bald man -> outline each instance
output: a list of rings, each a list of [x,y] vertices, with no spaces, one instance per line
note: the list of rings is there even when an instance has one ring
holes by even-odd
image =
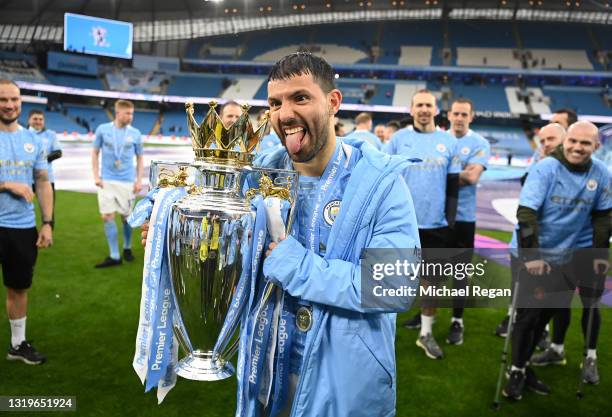
[[[589,267],[596,262],[595,255],[598,249],[608,248],[606,241],[596,242],[593,238],[593,225],[587,223],[583,227],[575,246],[580,249],[576,255],[573,264],[573,276],[578,288],[583,307],[582,322],[583,335],[587,349],[587,357],[583,365],[582,376],[585,383],[594,384],[599,383],[599,375],[597,365],[597,341],[600,330],[601,316],[596,301],[600,298],[603,290],[604,276],[603,269],[598,272]],[[530,361],[534,366],[563,365],[567,363],[564,348],[564,341],[571,319],[571,311],[569,307],[560,309],[553,317],[552,343],[545,351],[534,355]],[[595,126],[588,122],[576,122],[570,129],[568,133],[568,140],[592,140],[596,142],[594,146],[595,151],[599,146],[599,136]],[[589,315],[591,315],[592,324],[590,334],[587,334]],[[606,165],[593,158],[593,164]],[[578,155],[584,151],[577,149],[574,153]],[[607,260],[603,266],[608,269]]]
[[[527,168],[525,173],[520,180],[522,186],[524,184],[530,171],[535,164],[552,153],[556,148],[562,144],[566,134],[565,128],[560,123],[550,123],[540,129],[538,136],[540,147],[535,151],[530,164]],[[501,337],[506,337],[511,311],[509,306],[508,313],[497,327],[495,333]],[[549,326],[547,324],[536,347],[541,350],[548,350],[550,343],[548,339],[549,331]]]
[[[519,302],[512,339],[512,363],[508,382],[502,392],[505,397],[514,400],[520,400],[525,387],[545,396],[551,392],[550,387],[538,380],[533,370],[526,365],[545,326],[560,306],[569,306],[576,286],[576,263],[567,249],[577,247],[583,238],[584,228],[591,224],[590,240],[593,247],[599,249],[593,257],[590,267],[589,275],[605,274],[609,268],[608,251],[612,210],[612,193],[610,189],[610,174],[604,164],[590,157],[598,146],[598,129],[591,122],[581,121],[571,125],[561,147],[557,147],[550,155],[537,163],[531,171],[521,191],[517,213],[518,225],[510,245],[512,254],[511,263],[513,277],[518,277],[520,287],[518,297]],[[589,295],[588,308],[602,294],[592,291]]]

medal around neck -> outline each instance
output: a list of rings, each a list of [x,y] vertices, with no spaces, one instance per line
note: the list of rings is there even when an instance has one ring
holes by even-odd
[[[229,361],[238,349],[237,327],[249,298],[248,284],[251,280],[251,264],[255,218],[255,213],[251,207],[251,199],[259,195],[265,198],[270,195],[285,199],[293,206],[297,192],[297,175],[295,171],[252,168],[253,152],[266,131],[269,122],[267,117],[256,129],[252,124],[248,115],[249,106],[243,106],[243,113],[235,123],[228,127],[224,126],[215,108],[217,103],[211,101],[209,111],[200,125],[194,118],[194,106],[190,103],[186,104],[187,120],[195,157],[193,162],[153,162],[151,168],[151,183],[153,187],[187,187],[187,195],[173,204],[168,218],[167,253],[172,286],[176,302],[178,322],[174,327],[174,332],[185,355],[174,368],[178,375],[187,379],[206,381],[222,380],[234,374],[234,368]],[[254,186],[259,188],[247,188],[245,181]]]

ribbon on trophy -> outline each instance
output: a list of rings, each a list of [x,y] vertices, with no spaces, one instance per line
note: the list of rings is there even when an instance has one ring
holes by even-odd
[[[293,298],[264,278],[263,279],[261,255],[271,241],[278,241],[285,236],[285,219],[287,219],[290,205],[289,201],[276,197],[267,197],[263,200],[257,196],[253,202],[257,206],[257,211],[252,254],[251,285],[256,291],[258,300],[254,307],[249,307],[243,316],[243,331],[246,337],[242,337],[238,369],[246,369],[246,375],[241,376],[242,384],[238,386],[238,405],[237,410],[241,410],[248,399],[256,399],[265,407],[271,407],[272,416],[276,415],[286,401],[289,372],[290,346],[295,324],[293,317]]]
[[[128,218],[128,222],[131,227],[140,227],[150,216],[149,229],[145,253],[139,322],[133,366],[142,383],[145,384],[145,392],[156,386],[158,402],[162,402],[166,394],[172,389],[176,382],[176,375],[173,368],[178,358],[178,343],[173,334],[173,325],[181,326],[181,322],[177,319],[176,302],[170,279],[167,254],[166,233],[169,214],[172,204],[186,194],[185,188],[160,188],[153,191],[144,199],[139,202]]]

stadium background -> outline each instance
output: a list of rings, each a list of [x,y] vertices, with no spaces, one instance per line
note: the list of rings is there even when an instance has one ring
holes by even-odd
[[[533,152],[532,136],[556,108],[570,107],[582,117],[602,125],[612,123],[612,9],[608,1],[347,1],[164,1],[0,0],[0,77],[17,80],[25,97],[20,121],[25,125],[30,108],[46,110],[47,127],[58,132],[64,147],[64,156],[55,163],[57,196],[55,247],[40,253],[31,298],[28,329],[51,360],[41,368],[0,362],[0,395],[77,395],[78,415],[231,415],[235,402],[234,380],[207,385],[182,380],[159,408],[152,393],[144,395],[131,366],[139,303],[141,262],[108,271],[91,268],[107,252],[97,212],[89,155],[94,127],[111,119],[114,98],[130,98],[137,104],[134,125],[146,136],[145,159],[190,159],[183,105],[190,98],[203,105],[212,98],[250,103],[254,112],[266,106],[266,74],[275,60],[294,50],[309,50],[326,58],[336,69],[345,104],[339,115],[348,133],[354,116],[361,111],[372,111],[376,124],[395,119],[409,122],[407,111],[412,93],[425,87],[435,92],[440,106],[439,125],[448,125],[444,115],[454,97],[472,98],[477,115],[473,128],[491,141],[492,157],[479,189],[477,222],[480,245],[502,245],[509,240],[519,187],[517,180]],[[478,309],[466,314],[466,345],[447,348],[444,361],[428,361],[414,345],[414,334],[398,328],[398,416],[486,414],[492,398],[502,341],[491,336],[504,311]],[[568,337],[569,366],[542,370],[541,375],[555,390],[549,398],[527,396],[520,404],[504,405],[502,415],[610,415],[612,404],[610,311],[604,308],[599,357],[602,384],[587,390],[585,401],[575,400],[582,341],[575,318]],[[64,12],[134,22],[133,59],[123,59],[66,52],[63,43]],[[8,340],[8,326],[0,326],[0,340]],[[442,312],[437,322],[446,323],[449,316]],[[439,324],[440,338],[447,327]],[[201,117],[206,106],[197,108]]]

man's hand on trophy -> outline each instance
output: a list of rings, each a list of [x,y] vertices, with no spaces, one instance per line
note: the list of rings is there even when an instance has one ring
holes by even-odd
[[[143,247],[146,247],[146,242],[148,234],[149,226],[149,222],[147,221],[141,225],[141,243]]]
[[[280,237],[278,242],[271,242],[269,245],[269,247],[265,254],[266,257],[270,256],[270,255],[274,249],[278,246],[279,243],[285,239],[284,235],[283,237]]]

